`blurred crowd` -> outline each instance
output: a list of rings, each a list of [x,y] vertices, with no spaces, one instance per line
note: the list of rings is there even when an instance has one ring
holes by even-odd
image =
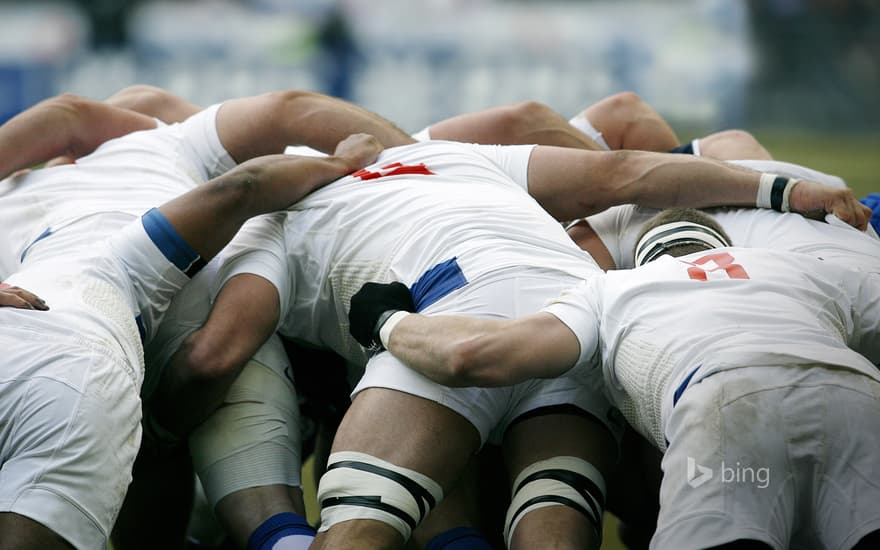
[[[697,127],[792,127],[825,130],[872,131],[880,120],[880,6],[867,0],[719,0],[613,1],[392,0],[376,3],[336,0],[70,0],[52,3],[9,1],[0,4],[0,121],[42,98],[67,90],[97,98],[137,81],[157,85],[204,103],[276,88],[306,88],[353,100],[415,129],[437,119],[506,102],[535,98],[571,114],[593,99],[624,89],[637,91],[673,121]]]

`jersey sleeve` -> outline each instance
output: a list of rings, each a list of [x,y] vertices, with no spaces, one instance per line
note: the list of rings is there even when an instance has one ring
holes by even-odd
[[[645,208],[634,205],[620,205],[608,209],[586,219],[605,245],[614,260],[617,269],[629,269],[634,267],[634,251],[637,239],[645,222],[661,210],[650,208]]]
[[[474,147],[482,154],[493,162],[515,182],[521,188],[528,192],[528,167],[531,153],[536,145],[475,145]]]
[[[236,163],[222,144],[217,129],[216,118],[220,108],[221,104],[215,104],[193,115],[181,123],[179,127],[186,139],[194,165],[201,170],[205,180],[216,177],[235,167]]]
[[[590,281],[585,281],[564,292],[545,306],[540,312],[552,314],[565,324],[574,334],[578,340],[580,348],[579,358],[573,368],[581,367],[591,361],[597,354],[599,350],[599,319],[596,304],[592,297],[597,295],[596,290]]]
[[[286,246],[283,227],[286,213],[277,212],[253,218],[244,225],[233,240],[220,252],[220,265],[216,279],[216,284],[211,297],[213,301],[227,281],[238,275],[251,274],[264,278],[276,288],[279,294],[281,311],[286,312],[290,305],[291,286],[288,274]]]

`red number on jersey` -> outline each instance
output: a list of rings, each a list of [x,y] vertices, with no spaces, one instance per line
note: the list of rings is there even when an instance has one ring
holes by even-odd
[[[690,278],[695,280],[706,281],[708,278],[708,273],[724,270],[729,278],[734,279],[749,279],[750,277],[742,266],[734,263],[734,257],[726,252],[709,254],[701,257],[693,262],[684,262],[692,266],[687,269]],[[716,266],[707,269],[702,266],[712,261]]]
[[[400,163],[393,163],[380,168],[378,172],[369,171],[365,169],[361,169],[351,175],[364,180],[376,179],[382,177],[409,174],[434,175],[423,163],[416,165],[404,165]]]

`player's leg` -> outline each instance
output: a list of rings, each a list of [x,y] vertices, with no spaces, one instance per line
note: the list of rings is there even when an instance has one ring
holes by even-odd
[[[581,118],[586,121],[601,134],[610,149],[629,149],[662,152],[669,151],[678,146],[680,142],[674,131],[662,117],[636,94],[632,92],[621,92],[605,98],[583,110],[580,114],[572,119],[572,123],[576,125]]]
[[[510,425],[505,435],[505,455],[513,481],[512,502],[508,512],[507,539],[510,548],[521,549],[549,547],[556,548],[598,548],[601,538],[602,518],[605,496],[604,480],[616,459],[616,442],[604,424],[586,413],[582,415],[551,413],[527,417]]]
[[[661,548],[699,549],[734,544],[733,548],[786,548],[792,545],[798,521],[804,521],[802,497],[808,493],[812,471],[802,463],[813,443],[812,427],[822,414],[822,407],[796,405],[797,394],[786,380],[774,376],[774,367],[745,367],[715,374],[687,387],[679,397],[664,427],[664,435],[669,441],[662,463],[664,473],[660,491],[660,513],[652,545]],[[791,455],[793,438],[804,443],[804,448]],[[795,427],[801,421],[806,429]]]
[[[140,402],[137,396],[139,380],[128,362],[101,347],[93,348],[69,343],[70,327],[66,324],[55,326],[50,312],[21,312],[44,318],[5,317],[0,344],[4,351],[2,362],[3,377],[0,381],[0,422],[5,431],[0,441],[0,548],[14,550],[39,550],[45,548],[95,548],[105,545],[128,486],[140,436]]]
[[[466,548],[470,550],[490,550],[503,544],[499,536],[503,525],[503,514],[509,498],[503,460],[497,446],[485,446],[471,461],[463,474],[440,503],[413,532],[412,541],[417,547],[429,550],[443,550],[447,548]]]
[[[192,103],[161,88],[148,85],[133,85],[120,90],[103,101],[109,105],[137,112],[160,120],[166,123],[181,122],[202,109],[202,107]]]
[[[656,526],[659,509],[659,489],[662,476],[661,463],[662,453],[628,425],[621,442],[620,458],[608,480],[608,499],[606,509],[619,519],[618,534],[623,544],[631,550],[647,549]]]
[[[290,548],[306,548],[312,539],[315,531],[306,523],[301,486],[301,438],[299,410],[289,364],[279,339],[273,336],[246,366],[232,385],[223,403],[189,438],[195,466],[203,485],[208,502],[213,506],[218,519],[239,547],[270,548],[282,537],[298,540],[300,545]]]
[[[497,107],[453,117],[439,122],[430,126],[429,133],[432,139],[491,144],[539,144],[595,150],[604,149],[591,138],[571,125],[560,115],[545,105],[534,101],[528,101],[515,104]]]
[[[49,528],[29,518],[15,513],[3,512],[0,515],[0,540],[5,548],[12,550],[70,550],[74,547]]]
[[[773,160],[772,156],[750,132],[735,129],[722,131],[708,135],[699,139],[700,156],[722,160],[740,160],[744,159],[755,160]]]
[[[444,490],[452,486],[480,444],[480,436],[473,424],[457,413],[435,402],[395,390],[374,387],[358,392],[337,433],[326,473],[320,481],[319,502],[322,508],[322,530],[316,539],[316,548],[362,548],[367,549],[400,548],[415,527],[442,497]]]

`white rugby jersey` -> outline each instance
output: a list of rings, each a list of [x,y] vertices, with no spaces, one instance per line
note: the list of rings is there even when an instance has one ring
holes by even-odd
[[[804,253],[864,271],[880,273],[880,242],[871,228],[867,234],[845,224],[833,216],[828,216],[829,223],[808,219],[793,213],[780,213],[767,209],[739,208],[706,209],[721,225],[729,235],[734,246],[747,247],[763,247]],[[608,249],[618,268],[626,269],[634,267],[633,251],[643,224],[660,210],[624,204],[587,218],[589,222]],[[758,170],[807,179],[828,185],[840,187],[844,185],[839,178],[792,164],[775,161],[734,161],[734,163]]]
[[[853,370],[880,379],[873,362],[880,363],[880,275],[848,269],[806,255],[754,248],[725,248],[676,258],[667,255],[635,270],[610,271],[603,277],[595,277],[563,295],[544,310],[558,317],[578,336],[583,362],[600,355],[606,382],[613,401],[640,432],[664,449],[663,426],[675,399],[686,387],[715,372],[744,366],[822,364]]]
[[[36,170],[22,177],[0,181],[0,222],[4,235],[0,249],[0,279],[15,271],[28,259],[51,258],[92,247],[97,240],[112,235],[151,208],[168,201],[235,165],[222,145],[216,132],[215,119],[219,104],[196,114],[185,122],[133,133],[105,142],[89,155],[79,159],[74,164]]]
[[[331,348],[357,364],[367,361],[363,349],[349,336],[347,313],[352,295],[367,281],[385,282],[396,280],[413,287],[419,305],[418,288],[429,288],[429,299],[489,272],[527,266],[555,269],[584,278],[600,271],[590,256],[577,248],[554,219],[545,212],[527,192],[527,168],[532,146],[489,146],[433,141],[385,150],[375,164],[316,191],[292,207],[284,226],[290,274],[282,293],[292,297],[280,330],[282,335]],[[422,276],[437,265],[460,270],[457,277],[435,280]]]

